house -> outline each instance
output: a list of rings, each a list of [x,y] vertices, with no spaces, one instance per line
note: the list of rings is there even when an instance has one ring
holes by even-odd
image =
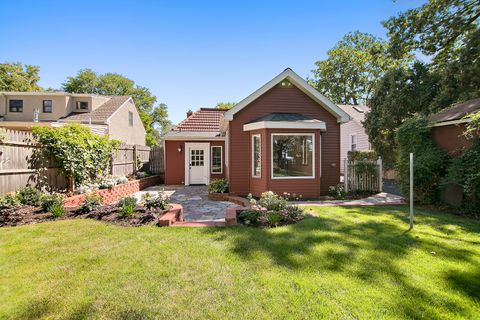
[[[340,180],[340,125],[349,121],[351,116],[327,99],[289,68],[288,68],[227,111],[214,109],[203,108],[191,114],[187,118],[165,135],[165,184],[208,184],[211,178],[224,177],[229,180],[229,186],[231,194],[244,195],[251,193],[256,197],[268,189],[280,194],[285,192],[300,195],[306,198],[314,198],[327,193],[330,186],[338,184]]]
[[[116,139],[128,144],[145,145],[145,138],[146,132],[133,101],[130,96],[102,96],[90,94],[76,94],[60,92],[0,92],[0,127],[25,131],[30,131],[32,126],[42,125],[57,127],[72,122],[80,123],[91,128],[92,132],[103,135],[109,135],[111,139]]]
[[[340,128],[341,134],[340,142],[341,146],[341,173],[344,173],[344,164],[343,160],[347,158],[348,151],[367,151],[371,150],[371,146],[369,140],[362,123],[364,121],[366,113],[368,113],[370,109],[366,106],[350,105],[337,105],[353,119],[346,123],[341,124]]]
[[[472,146],[473,140],[466,137],[463,134],[470,119],[464,117],[470,114],[475,113],[480,111],[480,98],[479,98],[456,104],[440,112],[429,117],[429,125],[431,128],[431,136],[436,146],[454,156],[461,154],[461,151],[467,149]]]

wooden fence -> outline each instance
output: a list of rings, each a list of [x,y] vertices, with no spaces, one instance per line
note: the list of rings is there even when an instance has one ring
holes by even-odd
[[[382,162],[380,157],[377,161],[367,160],[362,160],[358,161],[348,160],[344,160],[344,186],[346,191],[365,191],[382,192]]]
[[[58,173],[59,171],[54,162],[48,159],[33,159],[33,148],[40,148],[34,143],[32,133],[13,130],[4,130],[0,132],[0,194],[4,194],[15,191],[24,186],[29,185],[38,186],[50,191],[54,190],[61,191],[65,190],[67,186],[67,179]],[[111,164],[111,175],[123,176],[133,175],[139,171],[146,171],[154,174],[163,175],[163,147],[149,147],[134,145],[121,145],[117,151],[112,155]]]

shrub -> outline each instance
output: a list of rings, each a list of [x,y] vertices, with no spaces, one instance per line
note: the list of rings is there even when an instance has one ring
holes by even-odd
[[[396,139],[398,147],[398,156],[396,164],[399,175],[399,184],[403,194],[408,196],[409,192],[409,176],[410,172],[409,165],[409,156],[410,152],[414,152],[414,200],[419,203],[424,204],[431,204],[438,201],[440,180],[445,174],[447,164],[449,159],[446,153],[436,148],[433,143],[430,136],[430,129],[425,118],[415,117],[404,122],[397,130],[396,135]]]
[[[142,196],[145,208],[150,209],[156,209],[165,210],[169,202],[169,198],[160,194],[158,194],[155,196],[149,193],[147,193]]]
[[[40,200],[41,194],[40,190],[37,189],[29,186],[21,188],[18,192],[16,196],[19,202],[23,205],[37,206],[40,205]]]
[[[115,178],[111,177],[107,177],[101,179],[98,185],[99,185],[99,189],[112,189],[116,184],[117,186],[117,181]]]
[[[48,210],[53,216],[53,217],[58,218],[64,215],[65,211],[65,210],[62,204],[60,204],[56,203],[52,205]]]
[[[228,192],[228,182],[227,180],[222,178],[223,179],[212,179],[212,180],[209,185],[209,192],[212,193],[224,193]]]
[[[116,185],[123,184],[127,183],[128,182],[128,178],[125,176],[118,176],[114,177],[114,178]]]
[[[264,214],[263,212],[259,210],[250,209],[248,210],[242,211],[238,216],[239,222],[246,225],[258,226],[262,223],[260,223],[260,219]]]
[[[42,209],[45,211],[50,211],[53,206],[57,206],[58,205],[63,207],[63,201],[64,197],[60,194],[56,193],[51,193],[53,194],[45,194],[41,195],[40,200]]]
[[[268,211],[266,214],[268,225],[268,226],[273,227],[275,227],[280,223],[281,219],[280,213],[277,211]]]
[[[441,182],[448,183],[453,183],[461,185],[463,188],[463,198],[461,210],[466,213],[480,215],[480,141],[477,139],[472,147],[464,152],[461,156],[452,160],[451,164],[447,170],[447,174],[445,179]]]
[[[136,173],[136,178],[139,179],[145,178],[149,176],[150,175],[146,172],[140,171]]]
[[[101,195],[94,193],[90,193],[86,195],[86,197],[85,202],[82,204],[78,210],[79,213],[88,213],[94,210],[97,206],[101,205],[101,204],[103,200]]]
[[[238,215],[238,219],[240,223],[250,226],[261,227],[275,227],[281,225],[285,225],[295,223],[303,219],[304,218],[303,209],[296,206],[286,206],[283,210],[277,211],[266,211],[251,209],[243,211]]]
[[[344,185],[345,184],[341,183],[334,186],[330,186],[329,188],[329,192],[332,197],[340,199],[345,198],[347,194],[345,191]]]
[[[278,195],[271,191],[267,191],[267,192],[262,193],[260,198],[258,202],[259,205],[264,208],[268,211],[279,211],[285,209],[288,203],[288,201],[284,198]]]
[[[17,198],[15,194],[9,194],[2,197],[0,197],[0,208],[5,208],[13,206],[18,202]]]
[[[375,151],[348,151],[347,156],[348,160],[351,161],[364,161],[368,160],[373,161],[377,160],[378,157]]]
[[[290,224],[295,223],[303,219],[304,217],[304,213],[303,209],[297,206],[292,206],[290,205],[280,212],[281,217],[281,221],[286,224]]]
[[[120,200],[117,206],[120,207],[120,216],[123,217],[127,217],[134,213],[136,208],[137,200],[135,197],[125,197],[121,199]]]

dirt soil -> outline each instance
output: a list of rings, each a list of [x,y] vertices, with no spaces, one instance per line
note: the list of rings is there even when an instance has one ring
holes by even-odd
[[[48,212],[43,212],[41,208],[29,206],[14,206],[0,209],[0,227],[15,226],[38,223],[55,220],[76,219],[89,218],[123,226],[130,226],[155,225],[158,223],[158,219],[164,214],[165,210],[148,210],[141,206],[137,206],[136,211],[131,215],[127,217],[121,217],[119,213],[120,209],[113,205],[107,206],[99,206],[90,213],[80,213],[75,209],[66,209],[64,215],[59,218],[54,218],[52,214]]]

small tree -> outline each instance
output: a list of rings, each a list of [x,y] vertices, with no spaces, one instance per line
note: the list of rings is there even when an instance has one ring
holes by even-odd
[[[110,159],[112,153],[118,146],[121,142],[114,140],[109,140],[108,137],[97,135],[91,132],[89,128],[76,124],[70,124],[59,128],[43,127],[34,127],[32,131],[35,139],[44,148],[36,149],[46,157],[54,160],[60,171],[70,181],[69,190],[73,192],[74,184],[79,185],[86,181],[89,181],[106,173],[109,167]]]

